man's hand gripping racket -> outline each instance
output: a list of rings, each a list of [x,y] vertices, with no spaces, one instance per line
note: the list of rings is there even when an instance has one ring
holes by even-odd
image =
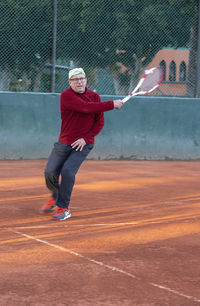
[[[159,86],[163,79],[164,75],[164,73],[161,67],[159,66],[147,70],[146,69],[144,74],[135,88],[130,94],[123,99],[122,98],[123,103],[124,103],[130,99],[132,97],[138,95],[144,95],[149,93],[156,89]]]

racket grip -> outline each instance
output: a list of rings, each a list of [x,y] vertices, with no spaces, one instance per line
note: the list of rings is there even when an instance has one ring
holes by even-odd
[[[130,96],[126,96],[123,100],[122,98],[122,102],[124,103],[130,99]]]

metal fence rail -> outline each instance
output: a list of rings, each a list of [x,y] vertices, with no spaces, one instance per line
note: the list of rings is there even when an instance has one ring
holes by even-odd
[[[170,0],[166,1],[160,0],[67,0],[36,0],[32,1],[20,0],[7,0],[0,3],[1,18],[0,23],[0,91],[42,92],[62,92],[68,85],[68,69],[81,66],[86,71],[88,79],[88,87],[100,94],[125,95],[133,89],[145,68],[161,65],[165,71],[165,77],[159,89],[152,95],[167,96],[199,97],[200,63],[200,19],[199,0]]]

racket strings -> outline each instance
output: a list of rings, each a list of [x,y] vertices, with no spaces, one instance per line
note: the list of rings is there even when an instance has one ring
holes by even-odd
[[[133,91],[121,101],[124,103],[130,99],[130,97],[141,95],[148,94],[157,88],[159,88],[158,87],[162,81],[164,76],[164,72],[160,66],[155,67],[148,69],[150,70],[145,70],[145,72],[144,74]]]
[[[159,83],[162,78],[162,73],[161,69],[155,69],[154,71],[146,76],[143,82],[140,87],[140,90],[144,91],[148,91],[158,84],[159,84]]]

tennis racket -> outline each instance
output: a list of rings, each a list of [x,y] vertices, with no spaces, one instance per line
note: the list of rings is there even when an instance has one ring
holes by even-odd
[[[140,95],[144,95],[149,93],[153,91],[159,86],[163,79],[164,75],[164,73],[161,67],[159,66],[146,70],[145,71],[139,82],[133,91],[127,96],[123,99],[122,98],[123,103],[124,103],[129,100],[132,96]]]

